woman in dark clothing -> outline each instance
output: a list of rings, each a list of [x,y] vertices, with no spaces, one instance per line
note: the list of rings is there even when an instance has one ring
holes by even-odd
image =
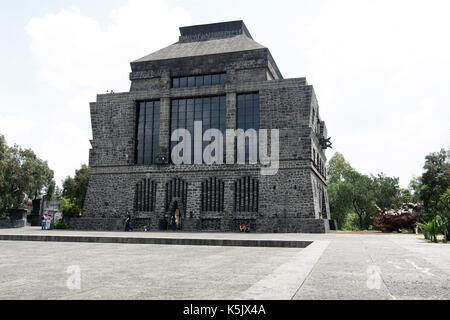
[[[172,215],[171,222],[171,224],[170,222],[173,231],[176,231],[177,229],[176,220],[175,215]]]
[[[131,225],[131,216],[129,212],[127,211],[126,215],[125,226],[125,230],[126,232],[132,230]]]

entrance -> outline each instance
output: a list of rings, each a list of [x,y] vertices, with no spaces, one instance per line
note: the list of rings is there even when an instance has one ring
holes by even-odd
[[[184,213],[183,207],[184,207],[182,203],[179,199],[173,199],[172,203],[169,208],[169,222],[170,224],[169,229],[174,230],[182,230]]]

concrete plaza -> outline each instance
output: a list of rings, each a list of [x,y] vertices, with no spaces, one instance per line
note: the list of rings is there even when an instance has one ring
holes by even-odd
[[[62,241],[0,241],[0,299],[185,299],[190,300],[201,299],[450,299],[450,244],[432,244],[425,241],[422,236],[402,234],[287,234],[171,233],[137,233],[61,231],[42,231],[38,228],[0,229],[0,236],[19,235],[25,237],[34,235],[100,237],[175,238],[181,240],[178,245],[70,242]],[[305,241],[313,241],[305,248],[230,246],[182,245],[182,239],[215,239]],[[71,282],[78,273],[80,282]],[[73,283],[80,284],[74,288]]]

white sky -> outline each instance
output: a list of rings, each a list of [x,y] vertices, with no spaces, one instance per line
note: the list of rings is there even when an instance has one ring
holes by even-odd
[[[32,148],[40,158],[48,160],[58,183],[88,161],[91,135],[89,103],[96,100],[96,94],[112,89],[116,92],[129,90],[130,62],[177,41],[181,26],[243,19],[256,41],[268,47],[285,78],[304,77],[314,86],[319,101],[321,117],[326,121],[334,149],[327,152],[328,159],[338,150],[358,170],[366,174],[382,172],[399,177],[402,186],[407,186],[412,176],[421,174],[425,155],[450,146],[450,30],[450,1],[378,0],[228,1],[110,0],[46,0],[40,1],[23,0],[0,3],[0,71],[0,133],[5,135],[8,143]]]

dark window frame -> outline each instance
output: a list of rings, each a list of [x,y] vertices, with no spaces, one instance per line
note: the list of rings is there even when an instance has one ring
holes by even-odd
[[[260,99],[259,92],[243,92],[241,93],[237,93],[236,98],[236,129],[241,129],[245,132],[249,129],[255,129],[258,136],[258,132],[260,128]],[[249,160],[249,142],[246,137],[245,148],[245,161],[248,162]],[[237,160],[237,143],[235,143],[235,157]],[[259,158],[259,147],[257,144],[257,161]]]
[[[195,75],[176,77],[172,77],[171,82],[171,87],[174,88],[198,87],[202,86],[221,85],[225,85],[228,80],[227,74],[225,71],[220,73],[205,74],[199,75]]]
[[[225,154],[226,114],[226,95],[213,95],[211,96],[207,96],[184,98],[179,98],[171,99],[170,106],[170,122],[169,130],[170,138],[174,130],[180,128],[187,128],[191,134],[191,162],[194,163],[194,134],[193,130],[195,121],[202,121],[202,136],[206,130],[212,128],[220,130],[224,137],[224,145],[223,153],[225,162]],[[172,164],[171,155],[172,149],[178,142],[169,141],[170,145],[170,161]],[[192,105],[193,107],[192,117],[188,117],[188,105]],[[180,102],[187,107],[180,114]],[[207,142],[202,142],[202,152],[209,143]],[[212,111],[213,105],[217,106],[217,113]],[[217,117],[213,119],[212,114],[217,114]],[[174,108],[177,108],[177,112],[174,112]],[[179,123],[182,118],[183,124]],[[177,120],[173,121],[175,117]]]
[[[159,147],[160,111],[161,105],[160,100],[150,100],[146,101],[136,101],[136,125],[135,140],[136,138],[135,147],[135,156],[134,163],[138,165],[151,165],[156,163],[156,158]],[[150,118],[151,124],[146,123]],[[151,117],[147,112],[151,110]]]

